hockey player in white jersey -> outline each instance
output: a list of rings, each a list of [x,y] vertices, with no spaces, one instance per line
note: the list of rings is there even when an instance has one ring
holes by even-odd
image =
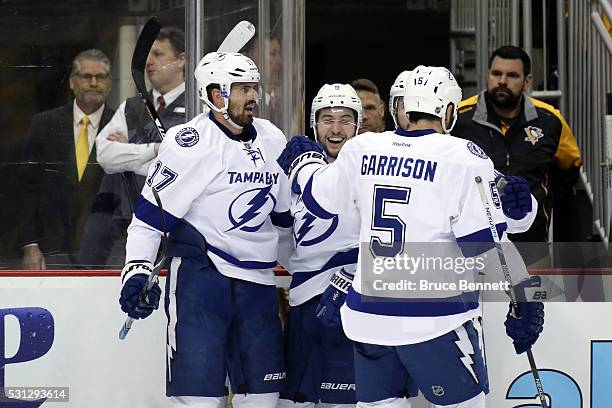
[[[506,216],[507,227],[507,233],[519,233],[527,231],[531,226],[537,214],[538,203],[534,196],[530,193],[529,186],[526,180],[520,176],[507,176],[496,171],[496,176],[495,181],[500,191],[503,212]],[[405,83],[412,71],[406,70],[399,74],[390,89],[389,107],[389,111],[397,129],[408,130],[408,121],[407,117],[404,113],[404,99]]]
[[[494,245],[474,179],[479,175],[490,188],[490,199],[496,194],[493,165],[486,155],[475,144],[447,135],[456,120],[456,107],[461,99],[461,92],[450,72],[443,68],[419,67],[409,78],[404,97],[409,123],[408,131],[382,135],[362,135],[347,142],[334,163],[326,166],[324,158],[313,145],[302,137],[293,137],[278,161],[300,191],[306,208],[319,218],[330,219],[337,215],[358,215],[361,219],[360,242],[370,243],[369,249],[374,257],[390,257],[400,252],[405,242],[451,242],[467,256],[474,256]],[[342,322],[347,336],[356,341],[355,373],[358,407],[410,407],[410,402],[404,398],[407,380],[412,380],[435,406],[484,407],[484,396],[488,391],[488,384],[479,336],[479,314],[478,295],[472,292],[458,294],[458,298],[424,302],[398,302],[362,294],[362,264],[358,263],[357,273],[342,310]],[[543,306],[540,302],[524,302],[519,305],[522,319],[506,316],[507,333],[513,340],[517,353],[524,352],[535,343],[543,326]],[[519,260],[509,264],[516,283],[527,277]],[[500,232],[507,228],[500,205],[495,205],[492,214]],[[499,271],[499,265],[488,264],[487,274]],[[479,243],[477,253],[469,244],[475,241]]]
[[[242,54],[210,53],[201,60],[195,71],[199,95],[210,110],[210,114],[200,114],[184,125],[171,128],[161,145],[158,158],[150,168],[145,187],[128,231],[126,262],[122,274],[121,308],[132,318],[145,318],[158,306],[160,291],[157,283],[148,293],[149,305],[137,298],[152,269],[163,231],[170,232],[166,255],[171,259],[165,294],[167,319],[167,393],[174,407],[216,408],[225,396],[225,378],[229,376],[234,395],[233,406],[237,408],[275,408],[285,373],[281,333],[273,269],[277,264],[277,226],[288,229],[291,225],[288,183],[275,159],[285,146],[286,139],[282,132],[267,120],[254,118],[260,75],[254,63]],[[158,191],[163,207],[163,215],[157,205],[151,189]]]
[[[344,300],[338,297],[332,299],[332,293],[345,282],[351,282],[357,262],[360,219],[354,216],[336,216],[330,219],[319,219],[306,210],[300,192],[293,192],[291,211],[294,218],[293,229],[295,248],[286,266],[292,277],[289,294],[289,312],[285,335],[287,378],[278,408],[302,407],[314,407],[318,402],[328,407],[355,406],[355,392],[353,356],[353,343],[345,336],[340,323],[339,309]],[[361,122],[362,106],[358,95],[349,84],[324,84],[313,100],[310,118],[310,126],[330,162],[334,161],[343,145],[356,135]],[[334,306],[328,307],[327,302],[337,302]],[[330,280],[334,282],[334,286],[330,286]]]
[[[288,378],[281,396],[280,407],[309,407],[320,401],[327,406],[355,404],[354,369],[352,343],[341,330],[339,310],[344,301],[342,293],[348,290],[343,284],[349,284],[355,271],[359,246],[359,218],[341,215],[328,219],[317,218],[306,209],[300,194],[293,193],[292,198],[292,214],[294,218],[294,234],[296,246],[287,267],[292,274],[292,279],[289,300],[291,306],[286,334],[286,355]],[[355,92],[349,85],[337,84],[325,84],[312,102],[310,124],[329,161],[333,162],[346,141],[355,136],[361,113],[361,104]],[[413,386],[406,395],[416,394]],[[398,88],[396,80],[392,93]]]

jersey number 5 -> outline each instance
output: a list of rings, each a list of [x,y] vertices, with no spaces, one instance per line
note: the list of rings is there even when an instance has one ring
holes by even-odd
[[[146,179],[146,183],[152,188],[157,191],[160,191],[176,180],[178,174],[166,166],[162,166],[161,161],[155,162],[155,167],[153,173]],[[154,180],[160,171],[161,169],[161,174],[164,178],[161,181],[154,185],[152,185]]]
[[[372,235],[370,242],[370,250],[374,257],[393,257],[403,251],[406,225],[399,216],[388,214],[386,208],[386,203],[408,204],[410,199],[411,188],[407,188],[395,186],[374,185],[373,212],[371,228],[373,232],[383,232],[385,236],[391,238],[390,242],[386,242],[378,236]]]

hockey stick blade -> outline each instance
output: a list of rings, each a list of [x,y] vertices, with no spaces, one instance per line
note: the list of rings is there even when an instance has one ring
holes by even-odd
[[[248,42],[254,36],[255,32],[255,26],[248,21],[241,21],[230,31],[221,44],[218,48],[217,52],[239,52]]]
[[[475,179],[483,208],[485,212],[493,239],[495,248],[500,262],[505,281],[509,284],[509,289],[508,294],[510,297],[513,313],[515,317],[519,317],[518,307],[518,303],[514,292],[512,279],[508,269],[503,250],[500,241],[501,237],[498,235],[491,211],[491,207],[485,191],[482,178],[478,175]],[[531,348],[528,348],[526,352],[534,381],[538,397],[543,408],[548,408],[548,405],[537,366]]]

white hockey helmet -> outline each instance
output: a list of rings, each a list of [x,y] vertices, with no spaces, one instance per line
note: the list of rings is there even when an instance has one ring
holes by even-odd
[[[400,127],[396,116],[397,115],[395,102],[398,97],[404,97],[404,91],[405,83],[412,71],[407,70],[402,72],[398,75],[390,89],[389,107],[389,111],[397,129]],[[404,114],[404,111],[399,113]]]
[[[437,67],[419,66],[413,70],[405,84],[404,89],[404,107],[406,113],[413,112],[419,112],[431,114],[441,119],[442,128],[445,133],[449,133],[455,125],[457,118],[457,109],[462,97],[462,92],[451,72],[447,69],[443,67]],[[447,106],[452,103],[453,105],[453,117],[450,127],[446,129],[446,116]]]
[[[314,129],[315,137],[317,137],[316,124],[317,112],[324,108],[335,107],[345,107],[356,111],[356,122],[355,136],[362,123],[362,105],[361,100],[352,86],[347,84],[333,83],[335,84],[327,84],[323,85],[312,102],[310,118],[310,126]]]
[[[231,87],[233,83],[245,83],[254,82],[259,83],[260,79],[260,75],[257,67],[251,59],[244,55],[237,53],[211,52],[204,56],[198,64],[194,72],[197,84],[199,98],[212,110],[223,114],[224,118],[238,128],[243,128],[235,123],[229,118],[228,110]],[[212,84],[219,85],[221,94],[224,98],[224,108],[218,108],[208,99],[207,87]]]

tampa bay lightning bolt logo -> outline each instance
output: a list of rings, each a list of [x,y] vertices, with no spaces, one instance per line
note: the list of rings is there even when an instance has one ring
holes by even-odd
[[[467,143],[468,150],[474,155],[483,159],[488,159],[488,157],[484,151],[477,145],[471,141]]]
[[[315,245],[323,241],[332,235],[337,228],[339,220],[337,215],[330,219],[319,219],[305,210],[301,216],[299,216],[299,212],[295,214],[294,236],[296,244],[305,247]]]
[[[176,134],[175,139],[179,146],[184,147],[191,147],[198,143],[199,139],[199,135],[195,128],[191,127],[187,127],[182,129]]]
[[[247,232],[255,232],[259,230],[264,223],[275,206],[276,200],[274,196],[270,193],[273,184],[262,188],[257,188],[249,190],[239,195],[230,205],[228,211],[229,220],[233,226],[225,231],[227,232],[237,229]]]

